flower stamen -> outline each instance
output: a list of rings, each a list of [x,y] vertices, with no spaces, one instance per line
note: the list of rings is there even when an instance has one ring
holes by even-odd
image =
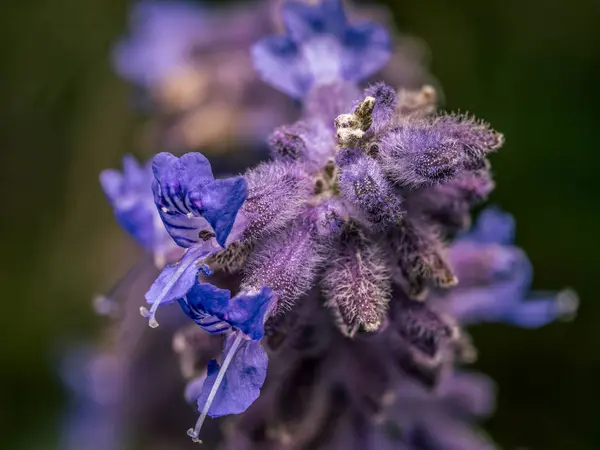
[[[238,333],[225,358],[220,368],[215,381],[212,387],[201,414],[196,423],[194,428],[190,428],[186,433],[192,438],[193,442],[202,443],[202,440],[199,439],[199,434],[204,421],[213,402],[219,387],[230,364],[239,346],[244,338],[242,333]]]

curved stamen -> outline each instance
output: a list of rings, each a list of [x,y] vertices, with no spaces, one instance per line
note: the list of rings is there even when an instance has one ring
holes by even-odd
[[[105,294],[98,294],[93,297],[92,302],[95,312],[100,315],[111,315],[117,313],[118,307],[117,298],[122,294],[127,294],[132,285],[147,267],[149,262],[148,258],[143,258],[123,275]],[[121,291],[125,289],[124,293]]]
[[[179,281],[179,279],[188,266],[184,264],[179,263],[179,266],[177,270],[173,275],[168,283],[166,283],[160,293],[152,304],[150,309],[143,306],[140,307],[140,314],[144,317],[149,319],[149,325],[151,328],[155,328],[159,325],[155,318],[157,310],[168,291],[172,288],[173,285]]]
[[[196,423],[194,428],[190,428],[186,433],[192,438],[193,442],[202,443],[202,442],[199,438],[199,433],[214,399],[218,389],[231,362],[239,346],[244,338],[243,337],[242,333],[238,333],[227,354],[223,363],[218,372],[217,377],[212,387],[201,414]]]

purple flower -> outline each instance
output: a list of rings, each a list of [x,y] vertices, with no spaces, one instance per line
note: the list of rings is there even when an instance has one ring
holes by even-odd
[[[473,432],[470,422],[474,419],[479,420],[488,417],[495,409],[495,386],[489,378],[481,374],[457,371],[443,378],[435,391],[429,391],[406,379],[396,392],[398,396],[398,404],[390,415],[403,431],[403,440],[410,449],[469,450],[491,450],[496,447],[480,433]]]
[[[132,156],[126,155],[123,160],[123,173],[111,169],[105,170],[100,175],[100,181],[105,193],[114,209],[116,219],[123,228],[148,252],[163,258],[168,251],[173,247],[173,243],[159,216],[154,203],[151,189],[153,177],[150,163],[141,167]]]
[[[95,354],[89,349],[75,351],[66,357],[62,370],[62,376],[65,383],[70,390],[71,397],[68,416],[67,415],[61,446],[64,450],[74,450],[80,448],[83,441],[90,450],[113,450],[118,446],[121,438],[120,411],[123,387],[121,377],[122,367],[117,357],[109,354]]]
[[[203,380],[200,388],[198,381],[186,391],[188,396],[198,393],[197,401],[198,409],[201,413],[195,428],[187,432],[196,441],[206,416],[217,417],[230,414],[238,414],[246,410],[258,396],[266,375],[268,358],[260,342],[264,334],[264,324],[268,310],[272,305],[273,294],[267,286],[256,293],[240,293],[230,300],[230,292],[213,286],[207,283],[198,283],[189,292],[185,298],[179,300],[182,310],[203,329],[212,334],[228,333],[225,344],[221,367],[213,360],[208,364],[207,375]]]
[[[184,297],[195,284],[199,271],[209,275],[210,271],[204,262],[207,257],[218,252],[225,247],[232,231],[231,240],[239,237],[245,228],[246,222],[244,217],[237,214],[247,196],[248,190],[246,180],[242,177],[235,177],[222,180],[214,180],[209,161],[199,153],[189,153],[179,158],[167,153],[160,153],[153,159],[154,180],[153,187],[155,202],[167,230],[177,244],[187,249],[181,261],[165,267],[146,295],[147,302],[153,306],[149,309],[141,308],[142,314],[150,319],[150,326],[158,326],[154,317],[158,307],[162,304],[167,304]]]
[[[193,50],[193,44],[205,35],[204,29],[208,23],[206,12],[198,5],[190,2],[176,1],[163,2],[148,0],[137,2],[132,13],[132,32],[130,36],[121,40],[114,50],[114,63],[119,74],[129,80],[147,87],[162,81],[164,77],[185,66]]]
[[[185,313],[204,330],[212,334],[217,334],[229,331],[232,327],[241,331],[251,339],[260,340],[264,334],[264,323],[267,312],[272,303],[273,294],[268,287],[264,287],[257,293],[240,293],[231,299],[229,290],[220,289],[208,283],[196,283],[185,297],[178,300]]]
[[[511,216],[495,208],[489,208],[483,211],[473,229],[450,247],[450,258],[461,282],[456,288],[440,298],[444,307],[463,324],[500,321],[523,327],[534,328],[545,325],[559,318],[568,318],[573,316],[578,306],[577,296],[570,290],[557,293],[547,292],[536,292],[529,294],[532,276],[531,264],[524,252],[511,244],[514,237],[514,221]]]
[[[167,231],[161,219],[153,200],[152,187],[153,176],[150,162],[142,166],[130,155],[126,155],[123,160],[123,173],[112,169],[104,170],[100,175],[100,181],[103,189],[114,210],[117,221],[147,252],[153,255],[154,265],[161,270],[167,261],[179,255],[179,249]],[[148,261],[144,259],[135,266],[117,281],[109,291],[103,295],[98,295],[92,300],[97,313],[105,315],[114,314],[119,308],[117,300],[149,267]]]
[[[212,417],[217,417],[229,414],[238,414],[246,410],[259,395],[259,390],[265,380],[267,368],[267,355],[259,342],[250,340],[239,340],[238,336],[232,334],[225,343],[224,355],[229,354],[238,339],[239,345],[231,363],[212,406],[208,413]],[[215,381],[219,366],[214,360],[209,365],[207,378],[203,387],[202,393],[198,399],[199,410],[206,403],[208,394]]]
[[[356,25],[349,25],[340,0],[324,0],[320,4],[310,5],[295,1],[285,2],[282,8],[282,15],[287,34],[267,37],[254,46],[252,50],[255,68],[263,79],[274,87],[295,98],[302,98],[314,85],[330,83],[340,79],[357,83],[373,74],[383,66],[390,56],[390,43],[389,36],[383,28],[370,23],[360,23]]]
[[[208,373],[197,401],[198,408],[201,414],[194,429],[188,430],[188,435],[200,443],[199,433],[206,416],[217,417],[230,414],[238,414],[244,412],[258,397],[267,374],[268,357],[260,342],[246,339],[240,333],[233,333],[228,336],[225,345],[221,366],[213,359],[208,365]]]

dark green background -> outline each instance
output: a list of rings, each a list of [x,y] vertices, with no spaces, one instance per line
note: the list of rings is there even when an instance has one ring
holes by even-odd
[[[499,410],[486,427],[505,449],[558,450],[596,450],[600,448],[600,420],[597,384],[600,380],[600,300],[596,299],[599,264],[597,188],[600,151],[598,147],[600,44],[600,3],[596,0],[388,0],[401,30],[421,37],[431,46],[434,72],[444,87],[447,108],[473,111],[507,136],[506,147],[492,159],[498,187],[492,199],[517,216],[519,244],[527,250],[536,268],[535,287],[557,289],[572,285],[583,299],[579,318],[571,324],[556,324],[534,332],[490,324],[473,330],[481,354],[477,367],[493,376],[500,384]],[[0,11],[0,148],[2,291],[0,398],[0,447],[12,450],[57,448],[58,425],[65,396],[55,373],[60,354],[75,341],[97,337],[104,323],[90,311],[90,294],[103,289],[136,259],[135,247],[116,226],[96,180],[100,169],[118,165],[122,153],[136,150],[136,127],[142,119],[130,109],[127,88],[111,71],[107,57],[112,42],[125,28],[127,7],[125,0],[25,0],[2,3]]]

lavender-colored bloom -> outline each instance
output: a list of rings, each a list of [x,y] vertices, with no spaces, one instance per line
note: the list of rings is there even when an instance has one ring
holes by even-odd
[[[295,98],[302,98],[314,85],[331,83],[340,79],[358,83],[380,69],[390,56],[390,38],[384,29],[370,23],[362,23],[352,26],[348,24],[345,13],[339,0],[324,0],[320,4],[312,5],[294,1],[285,2],[282,14],[287,34],[265,38],[254,46],[252,50],[255,68],[264,80],[276,88]]]
[[[227,238],[232,230],[238,211],[248,195],[247,181],[242,177],[234,177],[215,181],[209,161],[201,153],[188,153],[179,158],[167,153],[160,153],[153,159],[153,168],[155,179],[152,186],[156,204],[166,228],[178,245],[187,248],[209,241],[213,236],[220,246],[224,247]]]
[[[217,417],[230,414],[238,414],[245,411],[257,398],[266,376],[267,368],[267,356],[259,341],[241,340],[232,360],[214,399],[212,405],[208,411],[208,416]],[[213,360],[208,367],[208,375],[204,383],[201,394],[197,401],[199,410],[204,408],[211,389],[216,381],[219,365]],[[232,347],[236,344],[237,335],[233,334],[227,339],[223,354],[225,359],[231,352]]]
[[[147,251],[159,257],[163,257],[174,246],[159,216],[153,201],[151,186],[153,178],[151,163],[141,166],[131,155],[126,155],[123,160],[123,173],[110,169],[103,171],[100,176],[101,185],[114,209],[116,219],[125,230]]]
[[[120,376],[122,369],[120,363],[114,355],[106,354],[94,354],[90,349],[75,351],[66,358],[62,372],[64,381],[71,391],[71,398],[68,415],[66,419],[65,430],[62,439],[61,448],[67,450],[80,449],[83,441],[90,450],[112,450],[117,447],[121,432],[119,421],[114,418],[119,415],[120,400],[123,388]]]
[[[443,378],[437,388],[432,392],[408,380],[404,381],[396,392],[398,396],[398,406],[394,407],[390,415],[403,429],[402,441],[411,449],[416,450],[426,449],[477,450],[492,449],[496,447],[481,434],[474,432],[469,423],[474,419],[479,420],[487,417],[493,412],[495,405],[495,386],[490,379],[481,374],[456,371]]]
[[[511,216],[494,208],[489,208],[482,213],[473,230],[450,247],[450,258],[462,283],[453,290],[440,298],[443,306],[463,324],[500,321],[519,326],[534,328],[545,325],[559,318],[569,318],[576,312],[578,304],[577,296],[572,291],[563,291],[558,293],[546,292],[536,292],[529,294],[532,276],[531,264],[524,252],[511,244],[514,236],[514,221]]]
[[[130,36],[119,42],[114,51],[114,62],[117,70],[121,75],[130,80],[146,86],[154,85],[168,75],[186,66],[189,57],[193,49],[191,45],[205,34],[204,29],[208,22],[207,12],[197,4],[179,1],[171,1],[167,3],[146,0],[136,3],[132,11],[132,32]]]
[[[237,214],[247,195],[247,182],[242,176],[215,181],[208,161],[200,153],[189,153],[180,158],[167,153],[161,153],[154,158],[153,167],[155,178],[153,185],[156,206],[167,229],[177,244],[188,249],[178,263],[165,267],[146,295],[147,302],[152,305],[149,311],[143,308],[141,313],[150,319],[150,326],[158,326],[154,317],[158,307],[162,304],[167,304],[184,297],[193,286],[200,271],[211,274],[204,262],[207,257],[220,251],[226,244],[237,218],[238,225],[232,236],[239,236],[245,227],[245,219]]]

